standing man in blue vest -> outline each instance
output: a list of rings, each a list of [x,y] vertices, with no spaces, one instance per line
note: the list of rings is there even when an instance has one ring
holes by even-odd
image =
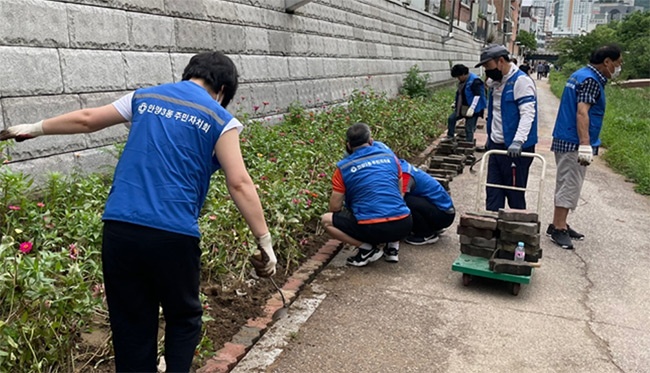
[[[404,199],[413,217],[413,225],[412,234],[405,238],[406,243],[417,246],[421,245],[432,244],[438,241],[440,232],[452,224],[456,215],[454,206],[451,197],[440,183],[433,177],[409,163],[404,159],[400,159],[401,169],[402,167]]]
[[[188,372],[201,334],[202,306],[199,297],[201,251],[198,218],[209,188],[211,175],[220,168],[224,171],[229,193],[257,240],[260,253],[250,259],[258,275],[268,277],[275,273],[276,260],[261,204],[254,185],[245,167],[239,144],[239,133],[244,126],[225,109],[234,96],[238,85],[237,70],[230,58],[219,52],[206,52],[193,56],[184,70],[181,82],[139,89],[108,105],[75,111],[35,123],[17,125],[0,132],[0,140],[14,139],[21,141],[43,135],[87,133],[96,131],[121,123],[131,121],[129,137],[115,171],[113,183],[105,206],[102,253],[103,271],[115,356],[116,372],[157,372],[157,352],[159,309],[162,305],[165,322],[165,360],[168,372]]]
[[[483,117],[483,113],[486,106],[485,87],[483,81],[475,74],[470,72],[468,67],[458,63],[451,68],[451,76],[459,80],[455,100],[454,111],[448,118],[448,131],[445,141],[453,141],[455,134],[456,122],[462,118],[465,118],[465,141],[474,142],[474,134],[478,118]]]
[[[584,240],[584,235],[572,229],[567,223],[569,210],[576,210],[587,168],[597,153],[601,142],[599,138],[606,106],[605,87],[607,80],[616,78],[620,73],[623,64],[622,51],[618,45],[606,45],[592,52],[588,65],[574,72],[567,81],[562,95],[553,133],[553,140],[551,149],[554,153],[557,168],[553,223],[549,225],[547,232],[553,242],[565,249],[573,249],[572,240]]]
[[[347,264],[359,267],[364,266],[379,259],[385,255],[385,260],[394,263],[398,262],[399,241],[410,233],[413,223],[411,214],[403,198],[402,191],[402,171],[399,161],[390,148],[383,144],[373,147],[374,142],[368,125],[364,123],[356,123],[348,128],[346,135],[346,157],[337,163],[337,167],[332,177],[332,191],[329,203],[329,211],[322,216],[321,221],[326,232],[334,238],[359,248],[357,254],[347,259]],[[384,253],[377,245],[387,243]]]
[[[498,149],[507,151],[507,155],[494,155],[489,158],[487,179],[486,183],[526,188],[532,157],[521,157],[522,152],[534,153],[537,140],[537,94],[534,82],[514,64],[510,62],[508,49],[501,45],[491,45],[482,50],[480,61],[475,67],[483,66],[488,79],[486,83],[489,89],[489,96],[487,126],[487,150]],[[490,187],[486,189],[486,210],[497,211],[505,206],[506,198],[510,208],[526,209],[525,192]]]

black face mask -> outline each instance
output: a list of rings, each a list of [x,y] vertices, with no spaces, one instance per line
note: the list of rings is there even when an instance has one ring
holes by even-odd
[[[485,73],[488,78],[490,78],[494,81],[501,81],[503,77],[503,73],[497,68],[496,68],[489,70],[485,70]]]

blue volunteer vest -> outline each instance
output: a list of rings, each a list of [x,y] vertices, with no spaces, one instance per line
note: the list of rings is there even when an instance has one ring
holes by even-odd
[[[414,187],[406,194],[422,197],[437,207],[440,211],[447,211],[453,207],[453,203],[449,195],[439,182],[428,174],[410,164],[401,158],[400,162],[403,173],[409,174],[414,181]]]
[[[345,198],[346,206],[351,209],[358,222],[377,219],[389,219],[410,214],[410,211],[406,205],[401,194],[398,175],[398,166],[396,159],[390,150],[379,146],[368,146],[357,149],[350,155],[336,164],[341,173],[345,189]]]
[[[574,144],[579,144],[579,139],[577,129],[577,101],[576,86],[582,84],[586,79],[591,78],[595,80],[599,83],[600,93],[598,101],[590,107],[588,114],[589,116],[589,130],[590,142],[592,146],[600,146],[601,141],[599,137],[603,122],[606,104],[605,91],[604,87],[597,73],[588,67],[583,67],[572,74],[567,81],[562,95],[553,133],[553,138],[559,139]]]
[[[464,94],[468,104],[470,107],[475,97],[471,89],[472,83],[477,79],[481,79],[475,74],[470,72],[468,77],[465,83],[464,90]],[[486,103],[485,90],[482,88],[478,103],[474,110],[475,113],[478,113],[486,108]]]
[[[514,86],[517,79],[521,77],[526,79],[530,78],[518,68],[515,73],[507,80],[503,89],[501,100],[501,118],[504,136],[505,146],[508,147],[512,144],[519,124],[520,116],[518,107],[524,103],[534,102],[535,108],[535,117],[533,121],[531,129],[528,135],[527,141],[523,144],[523,148],[531,147],[537,143],[537,123],[538,121],[536,96],[525,96],[515,101],[514,94]],[[491,88],[488,106],[487,128],[488,140],[490,142],[493,106],[493,91]]]
[[[190,81],[181,82],[136,90],[132,102],[132,126],[122,155],[116,167],[113,184],[107,200],[103,220],[116,220],[155,228],[196,237],[200,237],[197,220],[208,190],[211,176],[220,166],[213,154],[213,149],[224,128],[233,117],[210,96],[205,89]]]

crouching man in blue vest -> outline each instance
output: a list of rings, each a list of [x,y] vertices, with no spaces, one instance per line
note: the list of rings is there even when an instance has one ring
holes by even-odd
[[[165,321],[165,360],[168,372],[189,372],[201,332],[202,307],[199,296],[201,254],[198,218],[209,188],[211,174],[223,168],[229,193],[257,240],[260,253],[251,260],[258,275],[268,277],[275,273],[276,258],[260,201],[244,163],[239,144],[239,133],[244,126],[225,109],[235,95],[238,85],[237,70],[230,58],[219,52],[205,52],[192,57],[184,70],[181,82],[139,89],[108,105],[75,111],[35,123],[17,125],[0,132],[0,140],[14,139],[21,141],[43,135],[87,133],[130,121],[130,132],[122,155],[117,165],[103,216],[102,264],[115,356],[116,372],[157,372],[157,353],[159,306],[163,310]]]
[[[488,79],[486,83],[489,89],[487,125],[487,150],[498,149],[507,151],[508,155],[495,155],[490,157],[488,165],[487,183],[526,188],[530,167],[533,158],[520,156],[522,152],[534,152],[537,141],[537,94],[534,82],[514,64],[510,62],[508,49],[501,45],[490,45],[482,51],[480,61],[475,67],[483,66]],[[505,206],[506,198],[511,209],[526,209],[525,192],[490,187],[486,188],[486,210],[497,211]]]
[[[555,124],[551,149],[554,153],[557,168],[553,223],[548,226],[547,233],[553,242],[565,249],[573,249],[572,240],[582,240],[585,236],[572,229],[567,223],[568,211],[576,209],[587,168],[591,163],[601,143],[599,137],[602,126],[606,103],[605,94],[605,85],[608,79],[616,78],[620,73],[623,61],[621,48],[615,45],[606,45],[592,52],[588,65],[574,72],[567,81],[562,96]]]
[[[347,259],[347,264],[360,267],[379,259],[384,255],[387,262],[398,262],[398,241],[410,234],[412,227],[412,216],[402,196],[402,172],[399,161],[392,151],[386,145],[374,146],[369,126],[363,123],[356,123],[348,128],[346,136],[346,150],[348,155],[338,163],[332,178],[333,190],[330,197],[329,212],[324,214],[321,219],[326,232],[334,238],[357,247],[357,254]],[[389,242],[384,252],[377,245]]]
[[[478,118],[483,116],[486,106],[485,87],[483,81],[475,74],[470,72],[467,66],[460,64],[452,66],[451,72],[451,76],[459,80],[457,89],[454,107],[454,111],[448,118],[448,132],[445,141],[450,141],[454,140],[456,124],[461,118],[465,118],[465,141],[470,142],[474,142],[474,134]]]
[[[404,199],[413,216],[413,225],[412,234],[405,238],[405,242],[412,245],[422,245],[431,244],[437,242],[439,238],[439,232],[450,226],[453,222],[455,217],[455,211],[451,197],[440,183],[434,178],[425,172],[413,166],[405,160],[401,159],[400,162],[402,168]]]

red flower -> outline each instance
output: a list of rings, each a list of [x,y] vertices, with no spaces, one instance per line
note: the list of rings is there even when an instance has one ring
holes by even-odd
[[[258,111],[260,107],[258,105],[254,105],[253,108],[256,113]]]
[[[269,105],[269,102],[267,101],[263,101],[263,105],[265,106]]]
[[[36,205],[39,207],[41,207],[41,208],[45,206],[46,205],[42,202],[38,202]]]
[[[21,209],[20,206],[10,205],[8,206],[9,210],[17,211]]]
[[[32,249],[33,245],[32,242],[26,241],[28,242],[23,242],[20,244],[19,251],[24,254],[28,254]]]

